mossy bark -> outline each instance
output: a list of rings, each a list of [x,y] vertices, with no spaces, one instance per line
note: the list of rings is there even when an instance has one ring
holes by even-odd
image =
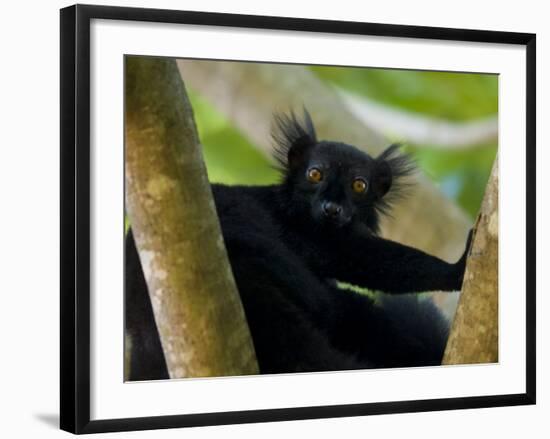
[[[489,363],[498,361],[498,165],[495,161],[480,212],[474,230],[472,246],[468,257],[466,271],[461,295],[443,360],[443,364],[456,364]]]
[[[256,374],[258,369],[251,337],[227,257],[203,160],[191,107],[174,59],[128,56],[126,60],[125,105],[125,140],[126,206],[148,287],[156,321],[171,378]]]

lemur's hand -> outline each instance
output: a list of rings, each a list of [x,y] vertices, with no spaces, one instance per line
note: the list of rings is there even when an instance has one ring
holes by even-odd
[[[461,289],[466,265],[467,258],[469,253],[472,242],[473,236],[473,228],[469,232],[464,252],[460,259],[455,264],[455,273],[457,273],[458,280],[457,289]]]

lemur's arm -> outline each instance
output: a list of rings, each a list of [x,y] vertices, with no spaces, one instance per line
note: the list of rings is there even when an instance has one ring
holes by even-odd
[[[403,293],[441,290],[446,291],[460,290],[464,274],[467,254],[470,238],[466,250],[458,262],[452,264],[430,255],[420,250],[374,236],[356,238],[340,243],[339,248],[325,253],[321,269],[325,276],[348,282],[371,289],[392,293]]]

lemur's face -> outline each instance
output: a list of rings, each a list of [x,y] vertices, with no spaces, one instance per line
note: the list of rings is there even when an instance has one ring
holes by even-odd
[[[294,177],[295,190],[301,193],[302,201],[308,203],[311,216],[316,223],[341,228],[368,214],[374,200],[372,184],[374,161],[371,157],[351,146],[345,144],[332,142],[320,142],[312,148],[301,166],[294,171],[298,174]]]
[[[313,221],[314,225],[321,225],[339,229],[358,221],[375,232],[378,227],[378,214],[387,212],[390,197],[386,195],[391,188],[394,194],[399,194],[399,179],[413,173],[414,167],[407,157],[399,154],[397,145],[392,145],[376,158],[348,144],[329,141],[318,141],[310,115],[305,110],[304,119],[301,123],[294,114],[276,116],[276,126],[273,135],[275,142],[275,157],[281,166],[286,187],[290,194],[289,214],[302,221]]]

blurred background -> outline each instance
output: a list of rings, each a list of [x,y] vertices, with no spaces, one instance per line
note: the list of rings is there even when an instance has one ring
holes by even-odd
[[[412,154],[422,171],[443,194],[459,206],[470,219],[474,219],[478,212],[497,149],[498,75],[323,66],[295,66],[207,61],[182,61],[180,67],[194,111],[210,181],[231,184],[269,184],[277,181],[277,174],[270,166],[271,160],[265,142],[258,144],[250,133],[250,128],[242,128],[242,120],[233,113],[255,110],[254,98],[227,103],[219,102],[231,98],[231,91],[215,90],[237,84],[249,94],[271,94],[273,90],[262,90],[269,85],[263,77],[254,82],[250,80],[254,73],[259,77],[273,70],[274,80],[284,82],[299,69],[305,69],[312,77],[334,93],[353,114],[374,132],[391,142],[402,142],[404,150]],[[308,106],[314,121],[320,116],[309,106],[305,97],[295,110],[300,112],[302,104]],[[272,111],[284,111],[284,99],[278,97]],[[270,121],[268,116],[264,121],[254,121],[267,126],[263,130],[269,142],[268,126]],[[238,107],[243,105],[251,107],[245,110]],[[223,80],[224,75],[228,77],[227,84]]]

